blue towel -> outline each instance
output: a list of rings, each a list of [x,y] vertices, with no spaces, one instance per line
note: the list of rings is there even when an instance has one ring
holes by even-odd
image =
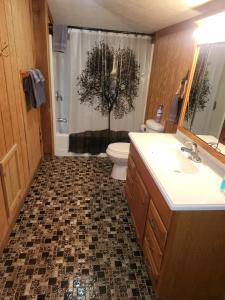
[[[45,94],[44,85],[45,79],[40,70],[36,69],[30,69],[28,73],[31,81],[31,85],[32,91],[29,92],[31,93],[33,98],[31,102],[31,105],[36,108],[46,101]]]
[[[67,45],[68,33],[68,27],[64,25],[57,24],[53,24],[53,51],[56,52],[62,52],[64,53],[66,49]]]

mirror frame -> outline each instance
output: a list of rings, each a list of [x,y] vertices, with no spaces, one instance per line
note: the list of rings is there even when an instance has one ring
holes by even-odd
[[[183,124],[185,117],[186,110],[189,98],[190,91],[192,86],[192,83],[196,66],[199,53],[200,46],[196,44],[195,49],[194,56],[190,73],[188,80],[187,86],[180,115],[177,130],[178,130],[190,139],[197,143],[199,146],[205,150],[215,158],[224,164],[225,164],[225,155],[222,154],[214,149],[201,139],[195,135],[195,134],[183,127]]]

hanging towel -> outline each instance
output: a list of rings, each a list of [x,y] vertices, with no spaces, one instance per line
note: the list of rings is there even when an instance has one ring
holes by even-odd
[[[68,29],[66,25],[55,24],[54,26],[53,24],[53,51],[58,52],[62,52],[64,53],[66,49],[67,45],[68,33]]]
[[[32,80],[30,76],[28,76],[23,79],[23,89],[25,94],[27,107],[28,110],[32,108],[30,107],[35,107],[35,99],[33,89]]]
[[[28,72],[28,77],[24,78],[23,82],[23,86],[26,97],[26,99],[28,106],[31,106],[35,108],[41,107],[39,106],[46,101],[44,86],[45,79],[40,70],[36,69],[30,69]]]

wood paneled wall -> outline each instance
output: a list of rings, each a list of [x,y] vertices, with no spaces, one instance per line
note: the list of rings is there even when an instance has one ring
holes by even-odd
[[[35,52],[33,23],[32,6],[31,0],[0,0],[0,50],[2,50],[0,57],[0,157],[1,174],[0,189],[0,249],[13,223],[24,196],[42,157],[40,109],[27,108],[22,85],[21,71],[22,72],[35,67],[36,56]]]
[[[156,32],[152,68],[150,80],[148,100],[146,110],[146,119],[154,118],[158,105],[163,103],[164,107],[162,122],[167,119],[172,99],[178,88],[181,80],[186,74],[189,69],[190,71],[194,53],[194,45],[193,32],[195,28],[195,24],[187,22],[172,26],[160,31]]]

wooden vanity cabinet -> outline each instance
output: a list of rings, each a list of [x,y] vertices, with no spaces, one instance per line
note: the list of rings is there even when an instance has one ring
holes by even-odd
[[[141,246],[142,244],[144,233],[145,225],[149,202],[149,196],[147,190],[143,181],[140,175],[139,174],[134,162],[131,156],[129,157],[128,166],[127,183],[126,187],[126,191],[128,198],[128,203],[133,223],[135,228],[138,241]]]
[[[151,278],[157,299],[164,300],[225,300],[225,211],[171,211],[166,202],[146,167],[133,144],[131,144],[130,152],[128,162],[128,168],[127,179],[125,190],[131,215],[139,243],[143,250],[145,260],[150,278]]]

